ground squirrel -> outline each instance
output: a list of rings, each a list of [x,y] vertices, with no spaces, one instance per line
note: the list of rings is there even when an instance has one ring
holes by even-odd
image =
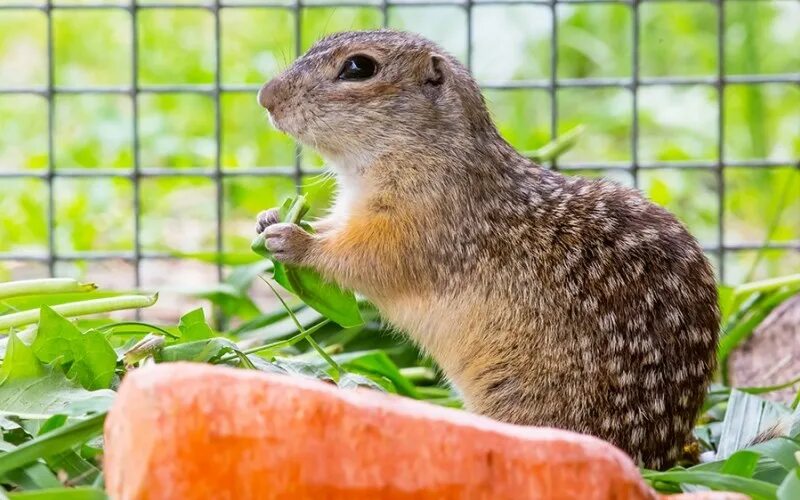
[[[261,88],[258,98],[275,126],[321,153],[338,176],[338,194],[330,214],[319,221],[314,235],[295,225],[278,222],[275,209],[260,214],[256,230],[265,233],[267,246],[280,261],[317,269],[326,277],[363,294],[377,306],[385,319],[431,354],[462,395],[467,409],[508,422],[556,427],[594,434],[619,446],[648,468],[662,468],[673,464],[691,430],[715,364],[719,312],[713,272],[698,243],[670,213],[645,199],[638,191],[606,181],[567,176],[537,166],[514,150],[495,129],[480,91],[467,69],[435,44],[414,34],[384,30],[335,34],[318,42],[288,69]]]

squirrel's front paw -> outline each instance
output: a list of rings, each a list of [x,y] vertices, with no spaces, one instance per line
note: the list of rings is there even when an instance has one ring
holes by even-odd
[[[280,222],[280,214],[278,208],[271,208],[273,209],[266,210],[259,213],[257,217],[256,233],[260,235],[262,233],[270,226],[276,224]]]
[[[307,254],[312,241],[313,237],[299,226],[291,223],[276,223],[268,226],[264,232],[266,245],[267,249],[271,252],[276,259],[283,263],[296,264],[302,264]]]

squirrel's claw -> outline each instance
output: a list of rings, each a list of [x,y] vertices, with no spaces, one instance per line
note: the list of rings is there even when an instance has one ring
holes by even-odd
[[[266,210],[259,213],[257,217],[256,231],[257,235],[262,233],[270,226],[279,222],[280,222],[279,211],[277,208],[271,208],[273,209]]]
[[[268,226],[264,232],[266,247],[272,253],[275,258],[281,262],[291,264],[302,264],[307,253],[312,239],[312,236],[296,224],[288,223],[277,223]]]

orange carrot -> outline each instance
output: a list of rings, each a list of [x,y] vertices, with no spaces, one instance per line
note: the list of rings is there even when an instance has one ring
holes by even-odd
[[[654,499],[658,496],[643,483],[633,462],[621,451],[600,439],[559,430],[509,425],[459,411],[365,390],[340,390],[323,382],[201,364],[168,363],[137,370],[126,377],[105,425],[105,476],[109,495],[116,500],[149,499],[456,499],[512,499],[549,498],[580,499]]]
[[[738,493],[726,492],[706,491],[708,492],[701,492],[672,495],[665,495],[660,497],[661,500],[750,500],[749,496]]]

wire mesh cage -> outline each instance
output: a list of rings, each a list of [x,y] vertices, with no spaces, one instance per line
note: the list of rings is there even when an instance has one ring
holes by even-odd
[[[214,265],[208,280],[223,280],[230,253],[242,252],[241,224],[232,222],[231,193],[243,189],[288,192],[320,172],[318,161],[285,138],[270,138],[282,152],[270,165],[261,165],[259,153],[238,153],[248,142],[259,143],[269,127],[262,115],[263,128],[235,138],[229,131],[245,127],[236,119],[240,113],[259,114],[254,97],[262,81],[303,52],[321,33],[340,29],[387,26],[414,29],[440,40],[474,71],[505,134],[519,147],[540,145],[588,118],[594,100],[607,100],[614,112],[602,121],[615,127],[613,151],[599,147],[590,122],[582,152],[547,163],[549,168],[614,177],[651,192],[671,177],[653,177],[653,172],[669,172],[675,182],[702,185],[700,193],[681,200],[684,215],[698,212],[695,202],[711,215],[700,223],[701,240],[717,266],[719,279],[730,280],[730,256],[766,248],[779,254],[786,268],[800,265],[800,216],[784,211],[781,238],[730,238],[729,224],[737,209],[728,202],[728,191],[749,182],[748,173],[770,170],[780,171],[772,185],[786,188],[765,195],[798,212],[800,157],[800,60],[790,44],[799,39],[800,3],[794,0],[733,0],[666,2],[659,0],[443,0],[325,1],[103,2],[12,2],[1,0],[0,25],[8,30],[21,23],[40,34],[41,46],[31,54],[17,54],[6,39],[6,63],[0,63],[0,110],[5,127],[14,125],[22,130],[0,145],[0,193],[10,201],[14,192],[35,189],[43,212],[35,221],[45,235],[44,241],[14,244],[16,233],[7,229],[0,248],[0,263],[40,264],[42,274],[62,274],[61,264],[96,262],[128,263],[132,286],[145,286],[148,262],[173,262],[199,257]],[[162,180],[186,184],[191,200],[168,200],[170,216],[209,231],[210,247],[188,253],[150,244],[146,232],[149,206],[157,201],[147,192]],[[95,226],[94,232],[125,235],[121,244],[70,243],[69,233],[86,229],[84,222],[65,222],[75,205],[61,199],[83,188],[89,198],[100,195],[84,182],[121,186],[100,212],[123,212],[126,222]],[[778,137],[772,146],[731,153],[742,136],[738,94],[754,92],[784,112],[767,133]],[[728,13],[734,11],[737,23],[764,5],[780,9],[765,30],[790,29],[786,44],[758,69],[739,62],[742,57],[758,60],[769,47],[741,54],[749,45]],[[172,130],[191,128],[179,118],[186,109],[205,115],[201,141],[178,146],[195,151],[178,161],[148,151],[148,142],[164,139],[164,129],[148,130],[151,114],[168,112]],[[705,141],[703,155],[653,153],[653,144],[671,140],[674,130],[643,118],[653,102],[665,102],[671,120],[694,120]],[[573,70],[564,62],[592,56],[577,45],[605,39],[614,64]],[[96,139],[79,147],[101,149],[117,143],[126,153],[74,161],[63,150],[82,136]],[[608,23],[581,31],[568,21],[596,8],[608,13]],[[677,12],[702,24],[694,34],[658,30]],[[259,58],[245,52],[240,36],[273,56],[261,73],[241,69]],[[173,66],[197,57],[201,60],[201,78],[170,78]],[[116,67],[113,78],[88,78],[80,74],[80,66]],[[103,99],[118,111],[97,113],[97,121],[87,124],[81,113]],[[27,58],[37,59],[36,77],[25,78],[12,68]],[[97,44],[98,57],[81,55],[66,41],[83,38],[84,47]],[[680,60],[667,61],[657,68],[650,62],[659,51],[679,53]],[[282,46],[269,45],[270,33],[279,30],[290,35]],[[502,126],[505,118],[517,123],[529,120],[531,133]],[[33,129],[38,141],[33,156],[25,139]],[[494,66],[508,65],[510,51],[516,53],[513,73]],[[22,102],[36,109],[36,114],[18,112]],[[504,101],[509,92],[527,96],[518,101]],[[95,37],[86,25],[107,34],[105,39]],[[761,212],[761,226],[767,226],[772,215]]]

